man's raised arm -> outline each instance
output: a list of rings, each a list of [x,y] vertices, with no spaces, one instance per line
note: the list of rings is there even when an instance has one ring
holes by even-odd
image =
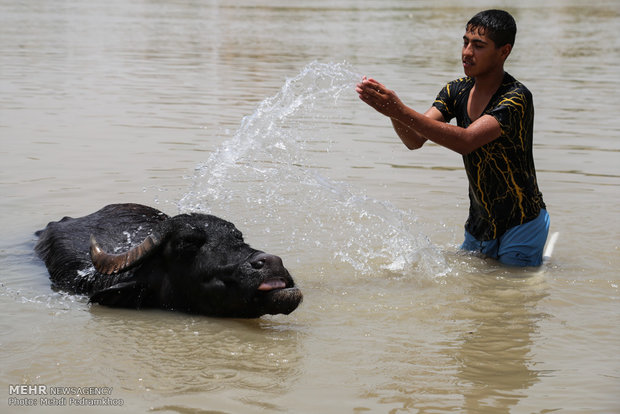
[[[441,114],[436,108],[432,108],[423,115],[405,105],[398,97],[394,91],[388,89],[383,85],[373,79],[364,79],[355,87],[360,99],[379,112],[392,119],[393,125],[396,123],[401,124],[394,128],[398,135],[408,148],[417,149],[424,143],[424,139],[429,140],[454,151],[460,154],[467,154],[487,143],[492,141],[501,135],[501,128],[498,121],[490,115],[483,115],[466,128],[448,124],[443,122],[443,116],[437,120],[437,113]],[[399,126],[414,130],[411,134]]]

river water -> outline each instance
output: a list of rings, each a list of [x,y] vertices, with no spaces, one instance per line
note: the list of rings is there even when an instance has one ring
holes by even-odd
[[[620,17],[617,1],[467,1],[303,1],[81,0],[56,2],[0,0],[0,329],[0,412],[117,412],[118,407],[82,405],[100,401],[134,412],[201,413],[443,413],[603,413],[620,412],[620,276],[620,126],[619,109]],[[251,320],[217,319],[171,312],[120,310],[88,305],[87,299],[51,291],[45,268],[33,254],[34,231],[64,216],[81,216],[115,202],[140,202],[173,214],[189,211],[210,212],[234,222],[252,246],[280,255],[304,292],[304,302],[294,313]],[[558,240],[550,260],[541,269],[514,270],[458,251],[468,207],[467,186],[460,156],[430,143],[416,153],[405,150],[385,119],[359,101],[353,87],[362,75],[372,76],[397,91],[404,101],[423,112],[446,82],[460,76],[460,45],[465,23],[477,10],[503,6],[514,14],[520,30],[506,69],[533,91],[536,106],[535,153],[538,177]],[[17,384],[46,386],[47,394],[16,394]],[[91,387],[52,394],[53,387]]]

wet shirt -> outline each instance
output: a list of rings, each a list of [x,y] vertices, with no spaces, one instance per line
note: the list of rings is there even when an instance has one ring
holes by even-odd
[[[468,219],[465,225],[467,231],[480,241],[496,239],[510,228],[527,222],[536,218],[545,205],[538,187],[532,151],[534,110],[532,96],[529,90],[506,72],[501,86],[491,99],[481,116],[488,114],[497,119],[501,128],[501,135],[493,141],[463,156],[464,163],[469,183],[469,192],[470,206]],[[468,127],[472,122],[467,113],[467,104],[470,92],[475,83],[473,78],[465,77],[448,83],[440,92],[433,104],[442,114],[447,123],[456,116],[457,125],[464,128]]]

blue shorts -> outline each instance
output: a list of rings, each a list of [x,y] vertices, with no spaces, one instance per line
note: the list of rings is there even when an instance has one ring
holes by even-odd
[[[550,219],[546,210],[542,209],[538,217],[531,221],[511,228],[497,239],[486,241],[479,241],[465,230],[465,239],[460,249],[462,249],[483,254],[488,257],[499,260],[501,263],[512,266],[540,266],[542,263],[544,247],[547,239],[550,223]]]

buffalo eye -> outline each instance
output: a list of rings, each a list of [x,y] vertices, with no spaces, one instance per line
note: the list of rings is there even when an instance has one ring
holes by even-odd
[[[204,244],[206,240],[205,240],[204,236],[196,235],[187,235],[177,238],[171,242],[172,247],[178,254],[185,255],[192,254],[199,250]]]
[[[204,289],[214,291],[222,291],[226,289],[226,284],[222,280],[214,278],[208,278],[210,279],[204,281],[202,285]]]

